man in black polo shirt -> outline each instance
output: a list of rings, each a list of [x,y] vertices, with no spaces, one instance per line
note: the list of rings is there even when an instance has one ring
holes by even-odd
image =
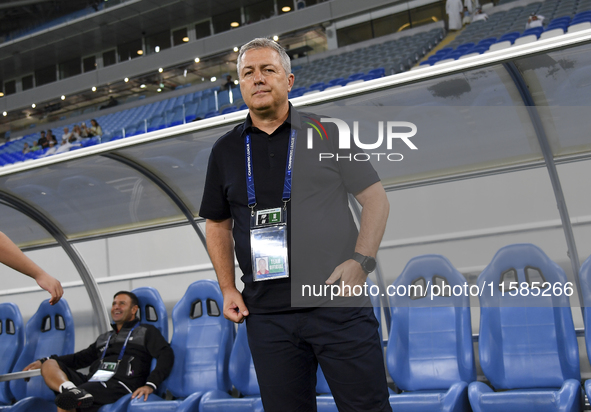
[[[288,56],[279,44],[267,39],[255,39],[241,48],[238,58],[238,71],[242,95],[250,111],[246,121],[219,139],[214,146],[210,157],[200,216],[206,218],[207,245],[224,297],[224,316],[235,322],[247,321],[248,336],[264,407],[266,412],[316,411],[315,389],[317,364],[321,364],[340,411],[390,411],[382,351],[377,322],[371,307],[322,307],[326,301],[294,303],[295,283],[362,285],[375,265],[375,257],[384,231],[389,209],[387,197],[371,164],[320,162],[316,153],[322,147],[335,149],[336,139],[325,141],[309,151],[306,146],[305,124],[318,119],[315,115],[299,113],[287,100],[294,81]],[[348,207],[347,192],[354,194],[363,207],[359,236]],[[240,294],[235,285],[234,250],[243,274],[244,290]],[[317,245],[318,240],[332,243],[329,251],[310,251],[306,243]],[[268,273],[257,272],[257,263],[261,258],[268,262]]]

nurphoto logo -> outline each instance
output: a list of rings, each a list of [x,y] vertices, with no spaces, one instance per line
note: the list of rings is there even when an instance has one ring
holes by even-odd
[[[352,135],[354,144],[361,150],[372,151],[381,150],[385,139],[387,151],[392,151],[394,139],[398,139],[404,143],[410,150],[418,150],[417,146],[409,139],[416,135],[417,131],[417,126],[413,123],[401,121],[378,121],[378,136],[376,141],[372,143],[363,143],[359,137],[359,121],[353,121],[353,134],[348,124],[343,120],[336,118],[321,118],[319,123],[316,119],[308,119],[313,122],[305,122],[310,126],[307,130],[307,148],[312,150],[315,132],[320,136],[320,140],[328,140],[328,135],[322,123],[332,123],[336,125],[339,131],[338,142],[339,149],[351,149],[351,137]],[[319,154],[319,161],[326,159],[335,159],[338,161],[346,160],[351,161],[368,161],[373,157],[378,160],[385,159],[389,161],[401,161],[404,157],[401,153],[389,152],[373,152],[369,153],[363,152],[352,154],[344,155],[336,153],[325,152]]]

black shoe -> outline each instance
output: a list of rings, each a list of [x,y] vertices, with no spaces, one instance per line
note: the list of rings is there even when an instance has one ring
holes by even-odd
[[[58,394],[55,399],[55,404],[60,408],[65,410],[69,410],[77,408],[87,408],[92,405],[94,400],[92,395],[80,388],[74,387],[75,388],[64,389],[62,393]]]

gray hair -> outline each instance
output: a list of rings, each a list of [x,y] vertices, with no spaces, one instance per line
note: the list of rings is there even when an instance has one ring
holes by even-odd
[[[273,40],[265,38],[255,38],[241,47],[239,53],[237,61],[237,68],[239,78],[240,76],[240,69],[241,61],[245,52],[252,49],[256,49],[269,48],[275,50],[279,55],[282,66],[287,76],[291,73],[291,63],[290,59],[285,50],[282,46]]]

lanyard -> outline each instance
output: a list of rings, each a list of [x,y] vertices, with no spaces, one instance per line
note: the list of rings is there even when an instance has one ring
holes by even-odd
[[[128,341],[133,331],[139,324],[139,322],[137,322],[129,332],[127,336],[118,358],[118,363],[122,360]],[[104,358],[111,338],[114,334],[113,332],[109,337],[106,344],[104,349],[100,360],[102,362]]]
[[[246,172],[246,180],[248,200],[248,207],[254,212],[254,208],[256,205],[256,199],[252,158],[252,153],[251,138],[248,134],[245,139]],[[286,166],[283,192],[282,199],[285,205],[290,200],[291,196],[292,171],[297,135],[297,131],[292,129],[289,142]]]

